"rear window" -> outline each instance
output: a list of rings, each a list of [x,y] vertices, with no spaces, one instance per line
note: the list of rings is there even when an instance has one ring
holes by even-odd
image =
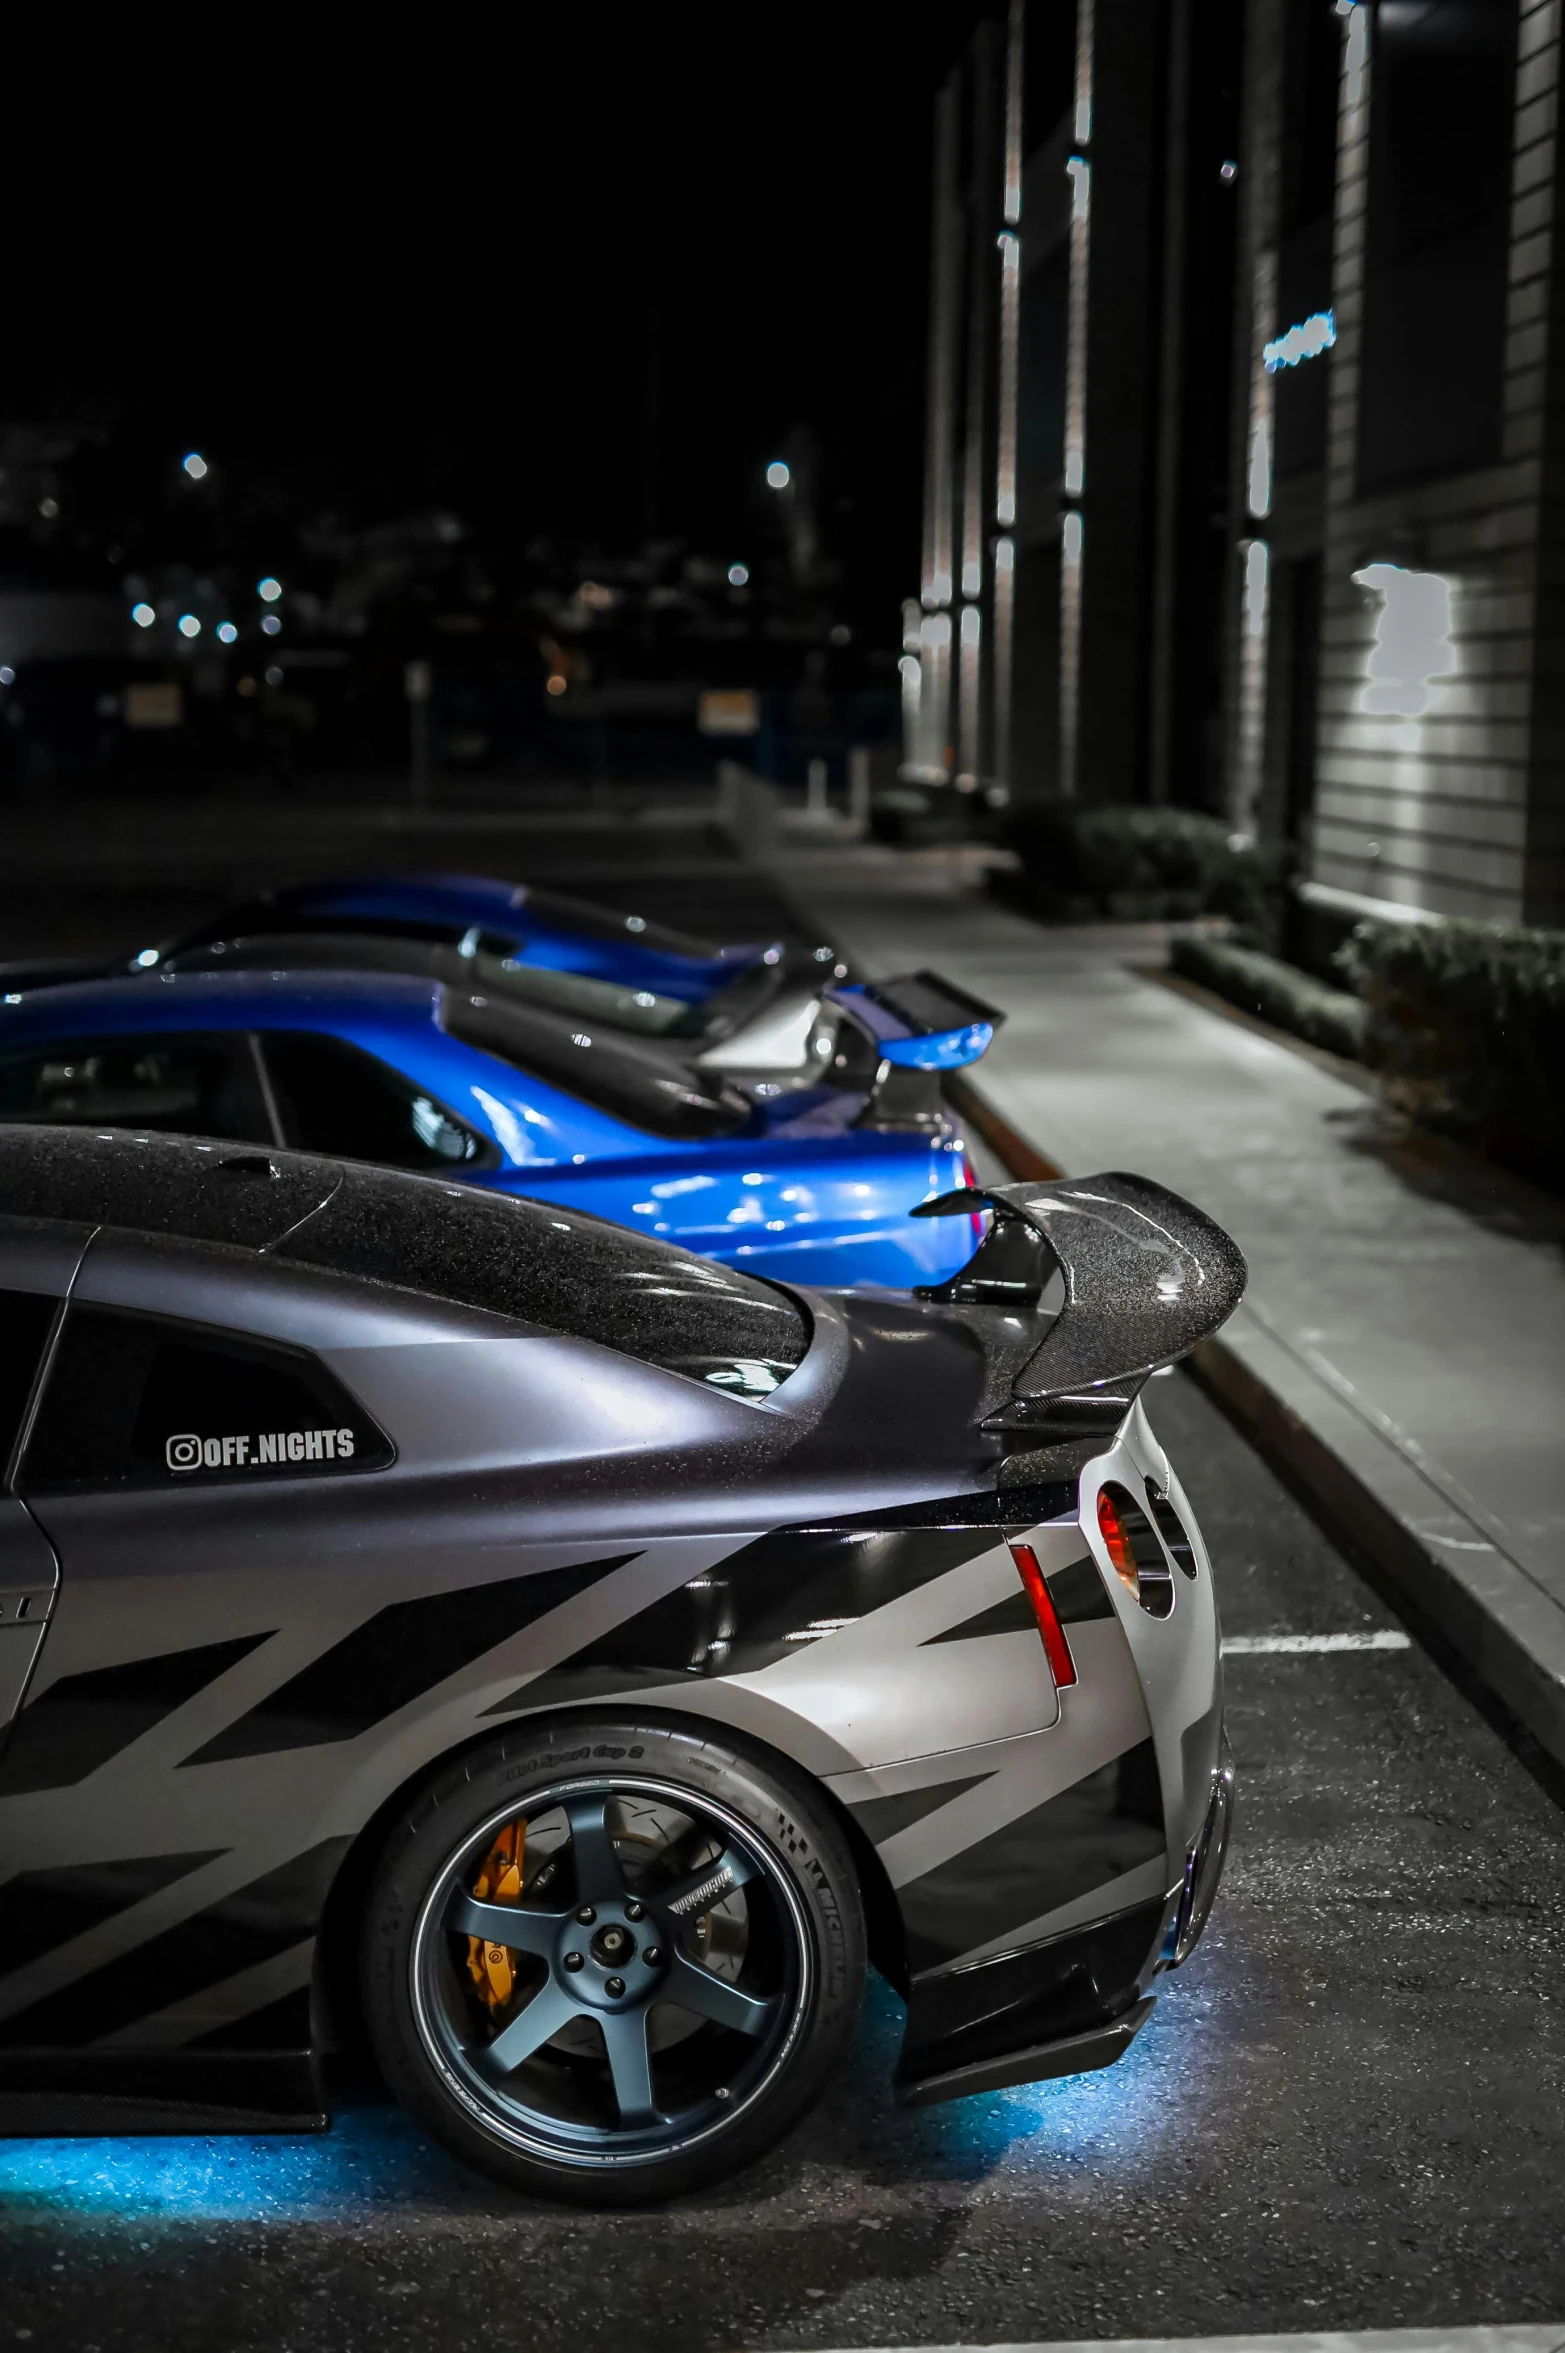
[[[752,1398],[769,1394],[803,1359],[811,1337],[807,1316],[791,1295],[748,1276],[552,1204],[483,1195],[469,1189],[399,1178],[370,1168],[348,1168],[332,1200],[277,1245],[278,1259],[412,1289],[538,1324]]]
[[[443,990],[439,1020],[447,1033],[522,1070],[562,1086],[574,1096],[641,1130],[675,1140],[697,1140],[738,1133],[751,1121],[752,1107],[741,1093],[621,1034],[594,1025],[591,1016],[562,1014],[490,996]]]

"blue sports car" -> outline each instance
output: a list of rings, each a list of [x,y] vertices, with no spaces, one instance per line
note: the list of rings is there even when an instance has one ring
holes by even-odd
[[[582,975],[691,1006],[711,1004],[736,992],[746,1006],[759,1003],[789,980],[819,985],[846,975],[831,945],[789,950],[778,942],[718,946],[642,917],[549,890],[478,875],[394,874],[312,882],[271,891],[223,907],[171,938],[102,958],[54,958],[0,966],[0,975],[9,989],[85,977],[111,977],[164,967],[183,956],[236,939],[283,933],[333,937],[344,942],[368,936],[441,945],[542,972]]]
[[[191,1133],[246,1147],[282,1145],[431,1172],[584,1210],[760,1274],[826,1285],[931,1283],[952,1274],[974,1246],[968,1220],[909,1218],[917,1204],[967,1181],[963,1142],[940,1099],[940,1073],[978,1059],[998,1017],[929,974],[830,995],[818,1008],[815,1067],[745,1087],[696,1059],[689,1040],[593,1023],[579,1012],[404,971],[207,969],[7,991],[0,1009],[0,1120]]]
[[[833,946],[785,948],[781,943],[716,946],[646,919],[558,893],[479,876],[394,875],[302,884],[229,904],[160,943],[98,957],[57,957],[0,964],[0,990],[13,993],[68,982],[217,965],[326,966],[418,972],[589,1015],[601,1024],[687,1039],[710,1065],[762,1075],[807,1067],[820,994],[848,975]]]

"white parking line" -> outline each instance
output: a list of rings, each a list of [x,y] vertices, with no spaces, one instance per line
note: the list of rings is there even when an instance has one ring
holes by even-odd
[[[1411,1637],[1402,1630],[1381,1630],[1310,1635],[1286,1634],[1224,1637],[1222,1644],[1223,1655],[1291,1654],[1358,1651],[1400,1651],[1411,1647]]]
[[[1546,2324],[1439,2329],[1413,2328],[1340,2333],[1251,2335],[1145,2340],[1106,2340],[998,2345],[952,2344],[936,2346],[889,2348],[885,2353],[1565,2353],[1565,2322]]]

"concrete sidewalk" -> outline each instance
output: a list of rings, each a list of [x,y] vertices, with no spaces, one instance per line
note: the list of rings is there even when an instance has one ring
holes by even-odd
[[[931,964],[1010,1014],[979,1073],[979,1114],[1016,1174],[1132,1169],[1190,1196],[1236,1235],[1252,1269],[1247,1299],[1197,1367],[1235,1412],[1377,1559],[1417,1615],[1434,1624],[1556,1757],[1565,1751],[1565,1205],[1399,1123],[1381,1109],[1361,1076],[1144,974],[1162,961],[1163,937],[1154,927],[1041,929],[986,899],[973,852],[787,847],[777,875],[787,894],[869,974]]]

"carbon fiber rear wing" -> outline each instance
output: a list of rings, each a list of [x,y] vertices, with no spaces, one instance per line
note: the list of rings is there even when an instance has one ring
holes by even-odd
[[[918,1295],[948,1303],[1035,1311],[1054,1272],[1063,1278],[1065,1301],[1013,1382],[1011,1399],[982,1424],[987,1430],[1033,1434],[1033,1443],[1112,1434],[1150,1373],[1186,1354],[1224,1322],[1242,1297],[1248,1272],[1240,1249],[1223,1229],[1182,1197],[1145,1178],[1114,1172],[1078,1179],[953,1191],[918,1206],[915,1217],[992,1212],[992,1226],[970,1261],[953,1278]]]

